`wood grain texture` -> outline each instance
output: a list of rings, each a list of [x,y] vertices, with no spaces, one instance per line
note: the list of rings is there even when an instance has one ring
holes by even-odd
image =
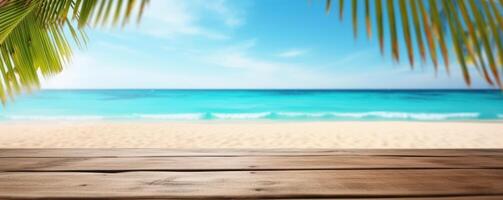
[[[154,149],[135,149],[137,148],[125,149],[118,148],[110,149],[70,149],[61,148],[57,149],[0,149],[0,157],[165,157],[172,156],[179,157],[184,156],[188,157],[197,156],[219,156],[223,157],[232,156],[293,156],[316,155],[364,155],[387,156],[433,156],[437,157],[452,156],[503,156],[503,149]]]
[[[484,169],[470,170],[338,170],[316,171],[251,171],[229,172],[141,172],[111,173],[94,173],[26,172],[22,173],[12,172],[0,173],[0,198],[14,197],[47,198],[51,197],[62,198],[101,198],[105,197],[172,198],[277,198],[288,197],[292,198],[339,197],[388,197],[466,195],[503,195],[503,170]]]
[[[470,196],[460,196],[440,197],[406,197],[402,198],[398,197],[394,198],[343,198],[341,199],[348,200],[499,200],[503,199],[503,195],[494,195],[482,196],[476,195],[478,196],[474,196],[468,195]],[[339,200],[342,198],[319,198],[317,199],[324,200]],[[301,199],[298,198],[294,199],[281,199],[284,200],[309,200],[307,199]]]
[[[492,200],[503,199],[503,149],[469,149],[399,150],[395,149],[361,150],[344,149],[340,150],[317,149],[313,150],[290,149],[272,150],[176,150],[154,149],[0,149],[0,199],[79,199],[84,198],[121,199],[311,199],[330,199],[449,200],[459,199],[463,200],[480,199]]]
[[[451,169],[458,168],[473,169],[484,168],[503,169],[503,156],[482,157],[478,156],[468,156],[461,159],[458,157],[433,157],[379,156],[298,156],[294,157],[262,156],[254,156],[250,157],[126,157],[108,158],[104,157],[92,158],[0,158],[0,171],[71,171],[75,172],[82,171],[116,172],[129,171],[223,171],[250,170],[310,170],[333,169]]]

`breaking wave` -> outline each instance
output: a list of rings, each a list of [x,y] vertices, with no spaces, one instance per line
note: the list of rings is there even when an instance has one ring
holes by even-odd
[[[103,116],[86,115],[64,116],[63,115],[57,116],[28,115],[14,115],[10,116],[3,116],[2,118],[9,120],[77,120],[75,121],[84,120],[102,120],[107,118]]]
[[[76,115],[66,116],[67,115],[55,116],[21,115],[16,115],[0,116],[0,118],[7,120],[95,120],[120,119],[133,120],[137,119],[144,120],[203,120],[259,120],[263,119],[268,120],[339,120],[409,120],[416,121],[455,120],[479,119],[481,114],[472,112],[448,113],[420,113],[394,112],[374,111],[376,112],[268,112],[246,113],[187,113],[165,114],[137,114],[113,116]],[[497,114],[498,118],[503,118],[503,114]]]
[[[214,119],[262,119],[266,118],[272,114],[273,113],[267,112],[264,112],[260,113],[215,113],[210,115],[213,116]]]
[[[199,120],[203,119],[204,114],[202,113],[187,113],[183,114],[137,114],[137,117],[141,119],[145,119],[164,120]]]
[[[479,117],[480,113],[417,113],[395,112],[354,112],[343,113],[339,112],[321,113],[278,113],[279,116],[291,117],[322,118],[348,119],[398,119],[421,120],[436,120],[459,119],[475,119]]]

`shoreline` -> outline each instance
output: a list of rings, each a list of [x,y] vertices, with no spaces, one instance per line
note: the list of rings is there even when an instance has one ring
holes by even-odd
[[[171,123],[178,124],[250,124],[268,124],[311,123],[349,123],[353,122],[358,123],[387,123],[391,122],[404,123],[503,123],[503,119],[477,119],[455,120],[389,120],[385,119],[381,120],[313,120],[282,120],[260,119],[253,120],[249,119],[225,119],[199,120],[168,120],[158,119],[160,120],[152,119],[34,119],[16,119],[14,120],[0,120],[0,125],[5,124],[19,124],[17,123],[26,124],[51,123],[72,123],[76,124],[95,123],[113,123],[117,124],[126,123],[163,123],[167,124]]]
[[[291,121],[287,122],[269,121],[188,121],[181,122],[163,121],[105,121],[101,120],[89,121],[8,121],[0,122],[0,148],[178,148],[182,149],[229,148],[262,148],[266,149],[277,148],[503,148],[503,123],[499,121],[436,121],[432,122],[402,121],[333,121],[301,122]]]

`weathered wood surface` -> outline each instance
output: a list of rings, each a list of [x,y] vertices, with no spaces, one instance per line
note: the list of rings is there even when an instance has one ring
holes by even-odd
[[[46,197],[71,197],[75,198],[93,195],[93,197],[143,197],[185,198],[189,197],[202,198],[218,197],[223,198],[250,198],[254,197],[265,198],[300,197],[354,197],[429,196],[499,194],[503,194],[503,170],[485,170],[370,170],[288,171],[250,171],[228,172],[137,172],[115,173],[96,173],[26,172],[20,173],[16,172],[0,174],[0,194],[10,193],[15,197]]]
[[[503,149],[435,150],[250,150],[174,150],[152,149],[109,149],[107,154],[107,149],[0,149],[0,199],[108,198],[137,199],[281,199],[407,199],[425,200],[480,199],[503,199]]]
[[[81,171],[96,172],[153,171],[236,171],[259,170],[312,170],[335,169],[503,169],[503,157],[487,157],[467,156],[462,159],[458,157],[412,157],[380,156],[300,156],[294,157],[262,156],[254,156],[248,157],[242,156],[240,157],[126,157],[108,158],[104,157],[88,158],[1,158],[0,171],[64,171],[77,172]]]
[[[246,156],[307,156],[318,155],[322,156],[327,155],[360,155],[383,156],[420,156],[441,157],[470,156],[468,155],[479,156],[503,156],[503,151],[499,149],[159,149],[153,148],[139,149],[135,148],[127,149],[101,149],[97,148],[75,149],[55,148],[57,149],[0,149],[0,157],[168,157],[172,156],[179,157],[186,156],[190,157],[197,156],[217,156],[221,157]]]

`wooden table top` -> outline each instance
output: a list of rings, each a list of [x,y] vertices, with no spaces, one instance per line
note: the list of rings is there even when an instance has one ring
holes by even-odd
[[[0,149],[0,199],[68,199],[92,198],[135,199],[328,199],[435,199],[441,200],[460,199],[503,199],[503,149],[378,149],[289,149],[259,150],[255,149],[185,150],[161,149]]]

